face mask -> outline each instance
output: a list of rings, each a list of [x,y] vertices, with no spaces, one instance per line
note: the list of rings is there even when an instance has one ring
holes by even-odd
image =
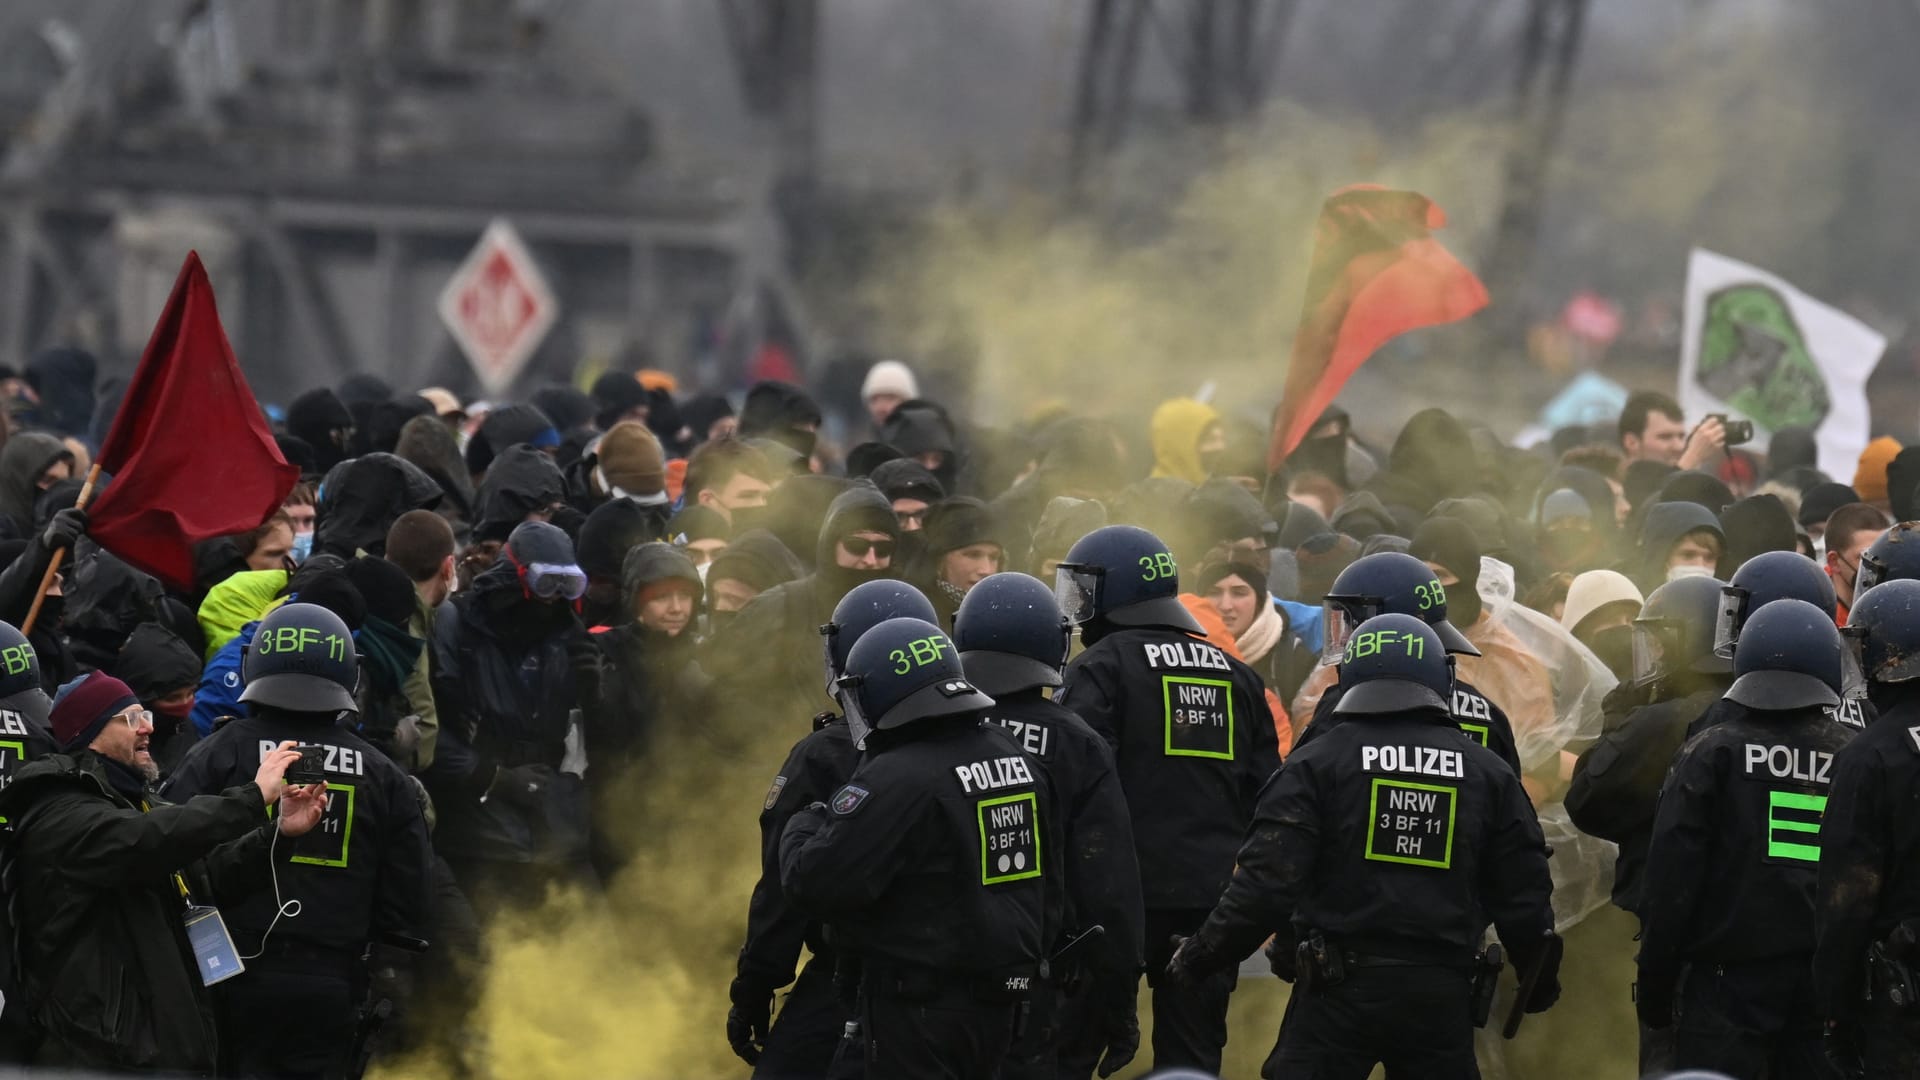
[[[703,586],[703,590],[708,580],[708,576],[712,566],[712,561],[700,564],[696,569],[697,575]]]
[[[1625,680],[1631,676],[1633,669],[1633,629],[1630,624],[1605,629],[1594,634],[1589,646],[1596,656],[1618,679]]]
[[[1703,567],[1696,564],[1681,564],[1669,568],[1666,578],[1668,582],[1699,576],[1711,576],[1712,572],[1709,568]]]
[[[290,556],[296,564],[305,562],[311,554],[314,535],[312,530],[295,533]]]
[[[178,719],[184,719],[190,715],[195,703],[193,698],[189,698],[183,705],[166,705],[156,704],[152,706],[152,711],[160,715]]]

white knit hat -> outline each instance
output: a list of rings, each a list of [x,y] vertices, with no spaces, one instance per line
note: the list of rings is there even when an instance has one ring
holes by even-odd
[[[887,393],[898,395],[906,399],[913,399],[919,396],[916,378],[908,366],[896,360],[882,360],[872,366],[866,376],[861,389],[861,400],[867,401],[877,394]]]
[[[1592,570],[1577,575],[1570,584],[1561,621],[1563,627],[1570,631],[1574,630],[1588,617],[1603,607],[1616,603],[1630,602],[1640,606],[1645,602],[1640,592],[1627,577],[1613,570]]]

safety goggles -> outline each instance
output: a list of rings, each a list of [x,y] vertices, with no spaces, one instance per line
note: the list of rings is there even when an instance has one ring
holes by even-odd
[[[1062,613],[1070,623],[1076,626],[1084,624],[1097,614],[1102,580],[1105,572],[1104,568],[1094,565],[1061,562],[1055,572],[1055,594]]]
[[[545,600],[577,601],[587,592],[588,577],[578,565],[566,564],[532,563],[521,564],[516,561],[515,566],[522,585],[530,595]]]
[[[886,540],[874,541],[858,536],[848,536],[840,539],[839,546],[855,559],[865,557],[871,550],[878,559],[890,559],[894,552],[896,542],[890,539]]]

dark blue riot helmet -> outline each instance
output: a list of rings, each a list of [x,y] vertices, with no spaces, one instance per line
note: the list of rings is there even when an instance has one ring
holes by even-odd
[[[1448,619],[1446,590],[1427,563],[1404,552],[1386,552],[1367,555],[1350,564],[1337,576],[1325,597],[1323,662],[1336,663],[1342,659],[1347,639],[1356,627],[1376,616],[1390,613],[1414,616],[1431,626],[1447,652],[1475,656],[1481,654]]]
[[[1006,571],[981,580],[968,591],[955,616],[953,637],[967,673],[975,685],[988,694],[997,695],[1062,685],[1062,672],[1070,643],[1071,625],[1062,614],[1053,591],[1035,577]]]
[[[894,579],[880,579],[864,582],[848,591],[836,606],[829,621],[821,626],[825,656],[826,690],[833,697],[837,680],[845,673],[848,655],[858,640],[873,627],[893,618],[911,618],[937,624],[937,613],[928,598],[915,587]]]
[[[0,700],[31,689],[44,689],[41,679],[41,671],[36,651],[25,635],[13,625],[0,621]]]
[[[878,624],[862,635],[849,652],[845,674],[837,681],[836,692],[857,746],[863,745],[870,731],[894,729],[931,718],[978,711],[993,705],[993,699],[975,688],[967,678],[956,646],[932,621],[898,617]]]
[[[1903,522],[1894,525],[1881,534],[1862,554],[1854,589],[1855,603],[1859,602],[1863,594],[1878,584],[1893,580],[1920,580],[1920,522]]]
[[[1831,613],[1803,600],[1789,598],[1771,601],[1755,610],[1742,627],[1734,656],[1735,681],[1725,697],[1737,703],[1758,710],[1791,710],[1817,706],[1831,708],[1839,704],[1845,691],[1845,648]]]
[[[1879,582],[1874,589],[1863,596],[1856,593],[1856,604],[1850,609],[1848,624],[1841,632],[1865,681],[1890,685],[1920,679],[1920,580],[1897,578]]]
[[[1134,526],[1110,525],[1092,531],[1075,543],[1056,571],[1056,594],[1061,611],[1076,627],[1097,619],[1122,627],[1159,627],[1202,633],[1202,629],[1178,599],[1177,567],[1168,546],[1149,531]]]
[[[1394,613],[1376,616],[1357,626],[1349,636],[1338,668],[1342,695],[1334,711],[1350,715],[1386,714],[1423,709],[1450,710],[1453,685],[1453,660],[1435,630],[1416,616]]]
[[[1836,610],[1837,600],[1830,578],[1820,565],[1794,551],[1771,551],[1755,556],[1742,564],[1722,591],[1721,606],[1715,625],[1715,651],[1724,658],[1735,658],[1735,649],[1745,623],[1764,605],[1782,599],[1798,599],[1825,611],[1831,623]]]
[[[269,613],[259,624],[244,654],[242,672],[246,685],[239,700],[299,712],[358,712],[354,694],[359,680],[359,660],[355,640],[343,620],[332,611],[314,604],[288,603]]]
[[[1732,661],[1715,650],[1715,634],[1725,583],[1705,575],[1691,575],[1665,583],[1651,593],[1633,624],[1633,685],[1646,686],[1681,672],[1721,676],[1732,671]]]

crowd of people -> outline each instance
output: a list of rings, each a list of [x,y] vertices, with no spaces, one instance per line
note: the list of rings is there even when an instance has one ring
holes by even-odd
[[[761,879],[751,896],[711,898],[744,917],[724,1041],[761,1076],[1112,1076],[1139,1052],[1139,979],[1150,987],[1152,1066],[1218,1072],[1239,962],[1261,947],[1294,992],[1265,1076],[1469,1076],[1499,966],[1490,924],[1520,978],[1515,1017],[1555,1003],[1562,932],[1607,899],[1637,917],[1642,1068],[1716,1068],[1733,1077],[1916,1074],[1920,1038],[1906,956],[1919,912],[1905,809],[1920,753],[1909,718],[1920,661],[1920,519],[1920,451],[1876,438],[1850,477],[1819,472],[1812,432],[1781,430],[1760,453],[1659,393],[1635,393],[1616,423],[1566,429],[1527,449],[1437,408],[1420,411],[1385,445],[1334,406],[1271,476],[1261,419],[1187,397],[1160,403],[1144,427],[1059,411],[995,430],[924,397],[907,364],[875,363],[852,402],[762,381],[735,403],[649,369],[489,404],[358,375],[266,409],[299,483],[259,528],[199,545],[194,589],[169,588],[89,539],[80,483],[119,402],[83,352],[52,350],[0,385],[10,407],[0,459],[0,811],[11,829],[0,870],[13,949],[1,975],[0,1055],[15,1062],[199,1075],[344,1077],[460,1026],[487,962],[484,927],[568,888],[594,892],[630,869],[632,788],[671,741],[771,731],[788,756],[762,760]]]

